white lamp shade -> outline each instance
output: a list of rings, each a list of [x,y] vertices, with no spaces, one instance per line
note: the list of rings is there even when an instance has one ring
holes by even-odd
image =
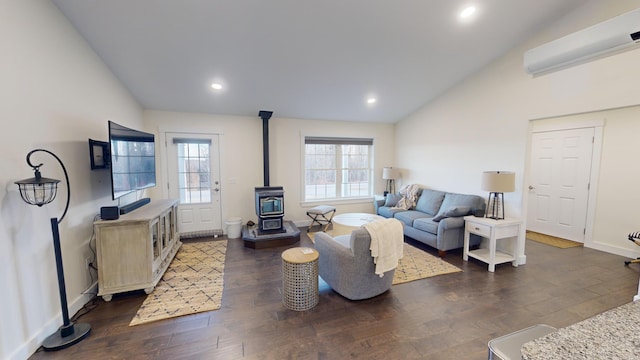
[[[515,190],[515,172],[497,171],[485,171],[482,175],[482,190],[499,193],[514,192]]]
[[[385,180],[394,180],[399,178],[399,172],[398,170],[391,167],[384,167],[383,170],[383,174],[382,178]]]

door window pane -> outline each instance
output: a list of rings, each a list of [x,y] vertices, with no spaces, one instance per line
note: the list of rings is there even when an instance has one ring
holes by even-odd
[[[191,143],[185,142],[176,144],[178,151],[178,186],[180,197],[180,202],[188,204],[211,203],[210,162],[210,144],[206,143]]]

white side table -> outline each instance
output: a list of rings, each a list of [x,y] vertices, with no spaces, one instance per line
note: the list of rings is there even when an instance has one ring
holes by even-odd
[[[522,221],[519,219],[510,218],[498,220],[488,218],[471,216],[464,216],[465,226],[463,256],[463,260],[467,262],[469,256],[475,258],[488,264],[488,272],[494,272],[496,264],[511,262],[514,267],[518,266],[517,259],[518,247],[521,242],[519,238]],[[473,251],[469,251],[469,240],[470,234],[475,234],[488,239],[488,248],[481,248]],[[497,240],[513,237],[512,249],[512,253],[507,253],[504,251],[497,250]]]

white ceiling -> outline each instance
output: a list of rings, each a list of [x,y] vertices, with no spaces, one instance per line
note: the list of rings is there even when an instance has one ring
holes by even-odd
[[[579,0],[321,0],[52,0],[145,109],[256,116],[259,110],[274,111],[274,117],[381,122],[395,123],[536,33],[546,25],[587,1]],[[476,5],[477,11],[473,18],[465,22],[459,20],[458,13],[469,4]],[[209,85],[214,82],[223,83],[223,90],[213,90]],[[365,103],[370,95],[379,100],[373,105]]]

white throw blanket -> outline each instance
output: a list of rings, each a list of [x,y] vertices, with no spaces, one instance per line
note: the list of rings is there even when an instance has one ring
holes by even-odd
[[[411,184],[403,187],[399,192],[401,198],[398,202],[393,208],[397,208],[407,210],[414,208],[416,206],[418,195],[420,189],[419,185],[415,184]]]
[[[378,220],[362,225],[370,233],[371,241],[370,249],[375,265],[375,273],[383,278],[385,272],[389,271],[396,268],[400,259],[403,257],[403,246],[404,240],[402,223],[396,219],[391,218],[389,219]]]

